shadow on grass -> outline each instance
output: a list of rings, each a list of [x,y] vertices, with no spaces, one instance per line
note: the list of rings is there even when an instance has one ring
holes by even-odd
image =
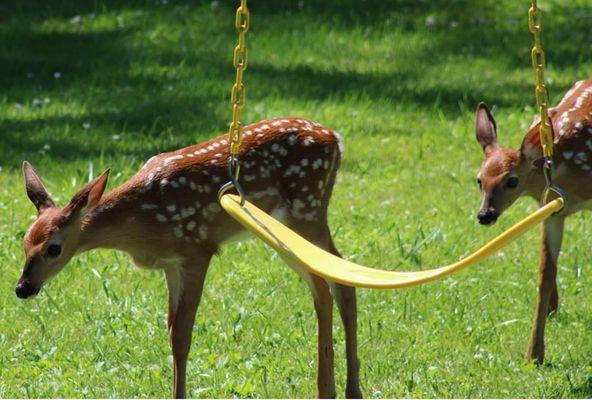
[[[17,111],[0,121],[0,150],[4,152],[3,165],[15,166],[48,143],[62,139],[50,157],[70,161],[95,157],[105,151],[132,156],[144,156],[222,131],[226,127],[227,110],[228,88],[233,77],[226,48],[204,46],[204,37],[184,39],[184,46],[129,45],[134,35],[143,34],[154,17],[160,22],[188,23],[183,16],[195,14],[196,22],[209,26],[209,33],[219,32],[214,39],[231,44],[236,40],[234,30],[216,26],[214,19],[232,20],[234,5],[226,2],[165,0],[61,0],[53,2],[9,0],[0,5],[0,44],[0,86],[10,108],[19,104],[29,108],[36,97],[65,98],[69,104],[81,104],[80,110],[64,109],[58,117],[44,113],[42,108],[30,111],[24,119]],[[259,22],[269,19],[275,26],[260,24],[252,28],[257,35],[273,35],[274,29],[289,29],[298,32],[298,23],[289,24],[290,16],[298,15],[310,24],[323,24],[341,29],[375,27],[425,33],[431,37],[430,51],[420,54],[408,63],[445,67],[452,58],[488,57],[510,70],[527,66],[530,37],[525,28],[523,8],[507,2],[457,0],[452,2],[419,0],[380,1],[376,0],[331,2],[323,1],[286,1],[258,0],[250,5]],[[436,86],[423,86],[420,69],[401,70],[391,73],[364,73],[322,70],[306,65],[279,68],[264,62],[251,64],[249,71],[250,98],[264,99],[269,96],[320,101],[365,97],[373,101],[385,101],[431,110],[435,105],[447,112],[458,115],[458,102],[472,104],[484,98],[501,106],[514,106],[522,103],[532,88],[529,81],[486,92],[487,88],[455,87],[444,79]],[[582,45],[590,41],[589,21],[592,16],[592,8],[573,5],[555,6],[546,30],[550,48],[549,59],[558,70],[586,60]],[[92,32],[42,29],[42,22],[52,18],[70,20],[76,16],[123,10],[143,10],[142,22],[121,28],[111,27]],[[136,134],[148,143],[122,146],[109,138],[122,130]],[[146,60],[157,63],[165,72],[154,73],[141,69]],[[87,134],[72,135],[88,120],[97,128]],[[191,65],[191,77],[175,74],[175,67],[182,64]]]

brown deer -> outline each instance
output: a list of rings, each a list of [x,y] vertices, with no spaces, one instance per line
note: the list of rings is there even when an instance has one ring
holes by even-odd
[[[526,353],[526,358],[542,363],[544,359],[544,334],[547,315],[558,309],[558,295],[556,281],[558,256],[561,248],[565,217],[581,210],[590,208],[592,195],[592,80],[578,81],[565,95],[557,107],[548,110],[554,134],[553,178],[555,184],[567,193],[568,202],[565,208],[559,213],[546,220],[543,226],[542,242],[538,280],[538,296],[532,332]],[[542,170],[542,149],[539,136],[540,118],[535,119],[518,150],[503,148],[498,145],[496,123],[486,105],[481,103],[476,110],[476,136],[483,149],[485,158],[477,179],[482,195],[482,204],[478,214],[479,223],[487,225],[494,223],[502,213],[522,195],[528,195],[539,201],[546,184]]]
[[[226,181],[229,155],[228,135],[203,143],[152,157],[139,172],[118,188],[104,195],[109,173],[107,171],[80,190],[63,209],[54,203],[31,165],[25,161],[23,168],[28,196],[38,210],[38,215],[24,239],[26,259],[24,269],[16,287],[17,297],[26,298],[37,294],[42,286],[58,273],[75,254],[97,248],[117,249],[130,254],[135,264],[141,267],[164,270],[169,293],[168,327],[174,361],[173,395],[180,398],[186,395],[185,381],[186,365],[191,343],[193,325],[209,263],[221,244],[241,232],[242,228],[220,208],[217,198],[218,189]],[[278,118],[245,127],[244,140],[239,156],[242,167],[241,181],[248,199],[267,212],[272,213],[307,239],[338,256],[327,222],[327,209],[341,158],[339,136],[319,124],[298,118]],[[308,284],[312,292],[318,324],[318,396],[335,397],[332,327],[333,295],[336,299],[345,329],[347,364],[346,397],[362,397],[358,378],[356,297],[354,288],[329,282],[303,271],[297,271]]]

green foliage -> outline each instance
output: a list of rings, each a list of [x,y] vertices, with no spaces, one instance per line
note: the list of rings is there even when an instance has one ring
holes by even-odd
[[[2,278],[0,289],[0,397],[161,397],[169,395],[172,368],[165,327],[166,287],[159,271],[134,271],[124,254],[101,250],[78,257],[32,301],[19,301],[13,291],[23,264],[21,240],[35,213],[24,192],[19,164],[26,158],[37,167],[57,201],[63,204],[90,176],[112,167],[111,188],[123,182],[152,154],[206,139],[225,131],[230,114],[228,102],[233,75],[231,55],[235,40],[233,25],[234,3],[169,0],[29,1],[9,0],[0,5],[0,251]],[[516,147],[533,116],[533,79],[528,55],[531,39],[526,27],[527,1],[296,1],[253,1],[252,29],[247,39],[250,50],[245,121],[300,114],[340,131],[347,146],[329,217],[339,250],[355,261],[388,269],[418,269],[454,261],[537,207],[533,201],[521,200],[493,229],[480,228],[474,220],[480,198],[474,179],[482,158],[473,133],[473,108],[481,99],[496,107],[501,142]],[[587,276],[589,218],[580,214],[569,220],[559,274],[560,312],[548,325],[547,364],[538,369],[522,360],[534,309],[538,239],[534,231],[490,260],[445,280],[400,291],[358,291],[361,380],[367,397],[592,397],[591,345],[587,333],[592,325],[591,278]],[[189,394],[198,397],[309,397],[315,393],[316,327],[311,298],[304,283],[258,241],[226,245],[212,265],[198,317],[188,371]],[[555,101],[576,80],[589,77],[592,40],[589,27],[592,13],[588,0],[543,1],[550,88]],[[342,330],[336,317],[336,373],[340,396],[346,380]]]

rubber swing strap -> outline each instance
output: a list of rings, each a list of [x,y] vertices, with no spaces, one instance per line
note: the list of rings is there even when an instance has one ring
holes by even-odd
[[[257,236],[279,253],[282,258],[295,269],[302,269],[328,280],[355,287],[388,289],[408,287],[439,279],[486,259],[505,246],[558,211],[563,207],[563,199],[557,198],[514,225],[473,253],[459,261],[449,265],[433,269],[410,272],[402,272],[382,270],[367,267],[345,260],[323,250],[308,241],[248,201],[241,205],[239,196],[227,194],[220,198],[221,206],[237,221],[249,231]]]

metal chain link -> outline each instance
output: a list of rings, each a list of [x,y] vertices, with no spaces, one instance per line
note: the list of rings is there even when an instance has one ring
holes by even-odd
[[[564,208],[567,201],[566,194],[558,187],[554,185],[552,177],[553,163],[552,159],[553,155],[553,131],[550,122],[548,113],[549,103],[549,97],[547,87],[545,81],[545,74],[546,60],[541,38],[542,32],[542,12],[538,7],[537,0],[531,0],[531,6],[528,12],[528,17],[529,29],[533,35],[534,43],[531,53],[531,59],[536,78],[535,97],[540,118],[540,140],[544,156],[543,172],[546,182],[546,187],[542,196],[541,203],[546,204],[552,191],[564,199]]]
[[[228,169],[230,181],[222,186],[217,194],[220,199],[228,190],[234,189],[239,193],[241,206],[244,203],[244,192],[239,182],[240,166],[238,155],[242,141],[243,135],[243,127],[240,120],[242,111],[245,101],[245,87],[243,83],[243,76],[244,72],[247,67],[247,49],[245,43],[246,32],[248,31],[250,22],[250,14],[247,4],[247,0],[241,0],[241,3],[236,12],[235,25],[238,32],[238,43],[234,49],[233,56],[233,64],[236,71],[236,79],[231,91],[232,121],[229,127],[230,157],[228,164]]]
[[[534,39],[534,45],[531,51],[531,55],[532,65],[535,71],[536,79],[535,97],[541,121],[540,133],[540,137],[544,158],[550,158],[553,154],[553,132],[550,123],[548,114],[549,100],[548,92],[545,81],[545,69],[546,65],[545,54],[542,44],[541,36],[542,30],[542,13],[537,4],[537,0],[531,0],[531,7],[528,12],[529,23],[529,27]]]
[[[241,0],[241,4],[236,12],[235,26],[238,32],[238,45],[234,48],[233,59],[233,64],[236,71],[236,78],[235,83],[232,88],[231,98],[232,110],[232,120],[229,129],[230,153],[232,157],[237,157],[240,147],[242,141],[243,127],[240,121],[242,111],[245,101],[245,87],[243,83],[243,74],[247,66],[247,49],[245,45],[245,35],[249,28],[250,14],[247,4],[247,0]]]

